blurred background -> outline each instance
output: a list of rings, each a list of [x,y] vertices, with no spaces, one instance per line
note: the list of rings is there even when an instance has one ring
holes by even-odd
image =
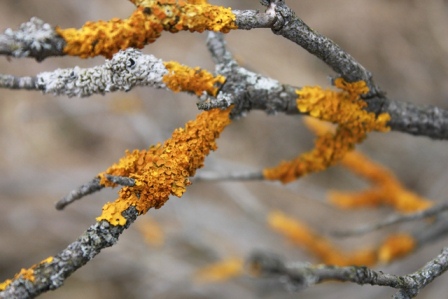
[[[318,262],[276,233],[250,211],[241,209],[240,201],[268,210],[279,209],[322,232],[377,221],[393,211],[389,209],[349,211],[338,210],[325,202],[328,190],[357,190],[368,185],[345,169],[337,166],[322,173],[314,174],[284,186],[278,183],[258,182],[194,183],[181,199],[173,197],[161,210],[151,210],[122,235],[118,244],[105,250],[66,281],[61,289],[43,294],[41,298],[261,298],[297,298],[298,294],[285,292],[278,283],[246,276],[218,283],[198,283],[192,278],[203,266],[231,257],[244,258],[254,250],[265,250],[279,254],[289,261]],[[54,203],[71,190],[88,181],[120,158],[126,149],[141,149],[169,138],[172,131],[197,115],[196,97],[145,88],[137,88],[128,93],[115,93],[87,98],[56,97],[35,92],[0,90],[0,281],[10,278],[18,271],[62,250],[94,222],[104,203],[115,199],[117,190],[105,190],[76,202],[63,211],[55,211]],[[434,105],[448,110],[448,0],[418,0],[333,0],[321,1],[301,0],[288,3],[308,25],[337,42],[373,73],[376,80],[392,99]],[[219,150],[207,157],[205,171],[256,170],[275,165],[282,159],[289,159],[313,147],[313,134],[306,129],[300,117],[281,115],[271,116],[255,111],[233,123],[218,140]],[[438,141],[392,132],[387,134],[374,133],[358,148],[374,160],[388,166],[405,186],[421,195],[434,200],[447,200],[448,160],[447,141]],[[293,85],[329,85],[328,76],[334,74],[327,66],[294,44],[264,29],[248,31],[234,31],[227,35],[228,46],[240,63],[249,69]],[[81,1],[77,0],[51,1],[1,0],[0,5],[0,30],[15,28],[35,15],[54,26],[79,28],[84,22],[129,16],[135,7],[128,1]],[[165,60],[175,60],[191,66],[199,66],[213,71],[214,67],[205,47],[205,34],[165,33],[160,39],[143,50]],[[9,59],[0,56],[0,72],[4,74],[31,75],[60,68],[96,66],[105,62],[103,57],[85,60],[68,57],[46,59],[41,64],[29,59]],[[337,283],[326,283],[300,292],[301,298],[375,298],[392,296],[392,289]],[[438,254],[444,245],[443,239],[391,265],[378,265],[376,269],[396,274],[411,273]],[[336,245],[349,250],[377,245],[390,232],[401,232],[405,227],[396,226],[387,230],[369,234],[364,237],[336,240]],[[448,291],[446,275],[439,278],[422,292],[421,298],[438,298]],[[238,9],[264,9],[256,0],[224,0],[209,2]],[[148,225],[152,227],[153,243],[145,240]]]

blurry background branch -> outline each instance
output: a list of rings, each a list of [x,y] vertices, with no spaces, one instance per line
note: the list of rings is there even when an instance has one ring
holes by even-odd
[[[362,285],[367,284],[382,286],[386,286],[398,289],[398,292],[394,295],[393,299],[406,299],[415,297],[421,290],[448,269],[448,248],[444,248],[439,255],[414,273],[400,276],[388,274],[372,270],[366,267],[341,267],[321,265],[315,266],[295,262],[287,263],[283,262],[279,257],[271,254],[259,252],[253,253],[248,259],[249,267],[257,274],[266,275],[280,279],[287,289],[293,291],[301,290],[313,285],[319,283],[329,280],[333,280],[357,283]]]

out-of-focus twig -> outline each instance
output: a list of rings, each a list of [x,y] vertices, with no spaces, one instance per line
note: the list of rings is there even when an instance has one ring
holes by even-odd
[[[248,263],[252,271],[258,274],[267,275],[280,278],[289,290],[299,290],[304,289],[315,284],[330,280],[335,280],[360,284],[366,284],[391,287],[399,290],[394,296],[395,299],[406,299],[415,297],[419,292],[423,288],[448,269],[448,248],[444,248],[438,256],[424,265],[422,268],[411,274],[399,276],[385,273],[381,271],[375,271],[366,267],[353,266],[349,267],[342,267],[322,265],[315,266],[302,263],[286,263],[280,258],[272,254],[257,252],[252,254],[248,259]]]
[[[361,226],[346,230],[340,230],[329,232],[333,235],[339,237],[349,237],[361,235],[384,228],[393,225],[413,221],[419,220],[430,217],[438,215],[448,210],[448,202],[444,202],[433,206],[425,210],[407,214],[395,214],[391,215],[383,220],[376,223]]]

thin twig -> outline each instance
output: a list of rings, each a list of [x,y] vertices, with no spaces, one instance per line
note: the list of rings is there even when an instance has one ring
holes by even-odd
[[[240,172],[220,173],[210,171],[208,172],[201,172],[195,175],[191,180],[192,182],[209,181],[239,181],[237,182],[246,181],[253,181],[264,180],[262,172],[248,171],[244,172]]]
[[[436,205],[425,210],[409,214],[397,214],[391,215],[385,219],[379,222],[365,225],[351,229],[345,230],[339,230],[331,232],[329,234],[339,237],[349,237],[361,235],[371,232],[393,225],[418,220],[437,215],[444,212],[448,209],[448,202],[444,202]]]
[[[71,191],[70,193],[57,202],[55,206],[57,210],[61,210],[65,208],[65,207],[73,202],[93,193],[99,191],[106,186],[100,184],[100,179],[97,177],[87,183],[82,185],[76,189]],[[118,176],[106,175],[106,179],[115,184],[123,186],[135,186],[135,180],[131,178]]]

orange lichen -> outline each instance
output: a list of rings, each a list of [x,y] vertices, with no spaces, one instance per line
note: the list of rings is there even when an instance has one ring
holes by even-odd
[[[226,32],[237,28],[234,22],[236,18],[231,9],[208,4],[203,1],[161,1],[147,0],[139,1],[131,1],[138,6],[132,15],[127,19],[114,18],[108,21],[87,22],[81,29],[71,28],[66,29],[56,28],[57,33],[65,40],[64,54],[86,58],[102,55],[108,58],[121,49],[131,48],[143,48],[146,44],[154,42],[160,36],[163,31],[177,32],[183,30],[188,30],[192,32],[201,32],[208,30]]]
[[[169,73],[162,78],[167,87],[175,92],[184,91],[192,92],[199,96],[205,91],[209,94],[215,96],[219,88],[225,81],[225,77],[220,75],[216,76],[206,71],[199,68],[200,67],[193,68],[183,65],[177,62],[172,61],[170,62],[164,62],[165,66]]]
[[[344,266],[347,265],[365,265],[367,266],[375,264],[377,260],[376,251],[374,250],[362,250],[349,253],[345,253],[338,249],[327,239],[312,231],[308,226],[301,222],[291,218],[280,212],[276,211],[277,212],[271,212],[268,216],[268,222],[269,226],[289,239],[295,244],[303,248],[308,252],[316,256],[321,262],[332,265]]]
[[[8,279],[3,282],[0,283],[0,291],[2,291],[6,289],[13,281],[21,278],[27,280],[31,282],[35,281],[34,271],[36,267],[45,263],[51,263],[53,260],[53,256],[52,258],[51,256],[37,264],[32,266],[32,267],[27,269],[23,268],[18,273],[14,275],[13,279]]]
[[[353,151],[347,153],[341,161],[341,165],[345,166],[356,174],[368,180],[373,184],[373,188],[364,191],[352,193],[332,191],[329,197],[331,202],[342,208],[353,208],[370,206],[375,207],[381,205],[389,205],[401,212],[412,212],[429,208],[433,203],[429,200],[418,195],[404,188],[392,172],[383,166],[371,160],[359,152]],[[330,124],[309,117],[305,119],[305,124],[319,136],[333,130],[333,128]]]
[[[387,169],[377,163],[372,161],[365,156],[358,152],[351,152],[346,155],[342,161],[342,165],[348,168],[352,171],[360,176],[365,178],[371,182],[375,187],[366,191],[353,193],[339,192],[334,191],[330,193],[330,201],[340,207],[347,208],[353,208],[367,206],[389,205],[401,212],[413,212],[426,209],[433,205],[433,202],[414,193],[404,188],[394,175]]]
[[[230,258],[225,260],[209,265],[199,270],[195,277],[197,282],[219,282],[228,280],[235,277],[239,276],[243,273],[244,263],[243,259],[237,258]]]
[[[113,186],[105,177],[106,174],[130,177],[136,180],[136,184],[132,187],[123,187],[119,192],[119,197],[115,202],[104,204],[102,215],[98,217],[97,221],[106,220],[113,225],[125,225],[126,219],[120,214],[131,206],[135,207],[140,214],[144,214],[151,208],[160,208],[168,199],[169,195],[182,196],[190,182],[188,178],[195,174],[196,169],[202,167],[205,157],[210,151],[216,149],[216,140],[222,131],[230,122],[229,118],[230,108],[226,110],[216,109],[201,113],[197,116],[196,120],[188,122],[185,127],[175,130],[171,138],[165,141],[163,145],[159,144],[151,147],[147,150],[128,152],[121,160],[99,175],[102,185]]]
[[[281,180],[284,184],[309,173],[323,170],[334,164],[342,159],[346,153],[354,148],[355,144],[361,142],[370,131],[388,131],[387,123],[390,119],[389,114],[381,114],[377,116],[364,110],[366,103],[359,97],[369,91],[364,81],[353,83],[347,83],[343,79],[339,78],[335,80],[335,84],[341,91],[324,90],[319,87],[305,87],[297,91],[298,96],[297,105],[299,111],[308,114],[313,117],[339,124],[335,133],[326,132],[319,136],[315,142],[315,148],[309,152],[303,154],[291,161],[284,161],[274,168],[264,169],[263,174],[266,179],[273,180]]]
[[[406,234],[397,234],[388,237],[388,238],[379,249],[378,257],[379,255],[379,261],[384,263],[388,263],[399,258],[406,256],[414,250],[416,246],[416,242],[414,238],[410,235]]]
[[[164,243],[164,234],[159,224],[155,221],[147,217],[143,218],[145,219],[140,219],[137,223],[137,228],[138,230],[142,235],[146,243],[152,246],[159,247],[163,245]]]

